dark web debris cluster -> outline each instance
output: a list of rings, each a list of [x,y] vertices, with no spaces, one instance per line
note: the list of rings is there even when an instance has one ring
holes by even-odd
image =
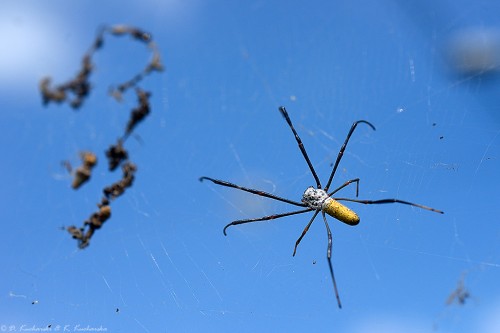
[[[122,179],[104,188],[103,191],[104,196],[98,205],[97,203],[98,211],[93,213],[88,219],[84,221],[83,226],[79,228],[75,226],[71,226],[66,229],[71,234],[73,238],[78,240],[78,247],[82,249],[88,246],[91,238],[96,230],[101,228],[104,223],[111,217],[111,211],[110,200],[113,200],[122,195],[126,189],[132,186],[137,168],[132,162],[128,161],[122,164],[123,175]]]
[[[105,37],[106,35],[117,36],[129,35],[132,39],[146,44],[152,55],[150,60],[141,72],[136,74],[129,80],[119,84],[114,88],[110,87],[110,94],[120,101],[124,92],[130,88],[134,87],[147,76],[153,72],[160,72],[164,70],[159,51],[150,34],[137,28],[125,25],[117,25],[101,28],[89,50],[83,56],[80,69],[74,78],[64,83],[52,86],[52,79],[48,76],[41,79],[39,86],[41,91],[43,104],[46,105],[51,102],[58,103],[68,102],[73,109],[79,109],[82,105],[85,99],[89,96],[92,86],[89,80],[94,68],[92,61],[94,54],[103,48]]]
[[[105,153],[108,163],[109,172],[115,171],[120,165],[122,170],[122,178],[102,189],[103,196],[97,206],[97,210],[79,227],[73,225],[66,228],[73,238],[78,241],[78,247],[82,249],[87,247],[96,230],[100,229],[111,216],[111,202],[125,193],[133,184],[138,167],[129,160],[129,154],[124,145],[127,139],[151,111],[150,102],[151,93],[136,86],[147,76],[154,71],[161,72],[164,68],[161,62],[160,54],[150,34],[138,28],[125,25],[115,25],[101,28],[89,50],[83,56],[81,69],[74,78],[65,83],[51,87],[51,77],[44,77],[40,83],[40,89],[42,96],[43,104],[68,102],[73,109],[81,108],[85,99],[89,96],[92,86],[89,79],[94,67],[92,60],[95,53],[103,47],[105,36],[120,36],[129,35],[132,39],[146,44],[152,53],[151,59],[144,69],[135,75],[131,79],[120,84],[110,90],[110,95],[119,101],[127,90],[134,87],[138,100],[138,105],[131,110],[129,119],[121,136],[117,139],[116,143],[109,146]],[[72,188],[76,190],[89,181],[93,170],[97,163],[97,156],[93,152],[85,151],[80,153],[82,165],[74,170],[68,160],[62,163],[73,176]]]
[[[150,93],[137,88],[136,90],[139,100],[139,106],[133,109],[122,137],[118,139],[116,144],[110,146],[105,152],[108,162],[108,167],[109,171],[114,171],[117,167],[121,165],[123,175],[121,179],[103,188],[103,197],[98,205],[99,210],[91,215],[89,219],[85,221],[82,227],[78,228],[70,225],[67,229],[74,239],[77,239],[79,248],[84,248],[88,246],[91,238],[94,234],[95,230],[100,229],[103,224],[110,218],[111,214],[110,202],[125,193],[126,190],[132,186],[135,178],[135,174],[137,170],[137,166],[129,160],[129,155],[124,146],[125,141],[129,135],[140,121],[142,121],[150,111],[150,106],[149,101]],[[90,170],[84,162],[83,166],[78,168],[74,178],[73,184],[78,183],[78,187],[72,186],[76,189],[90,178]],[[92,153],[86,153],[82,156],[90,155]],[[96,161],[95,155],[93,154],[95,161]],[[85,161],[84,157],[81,158]]]
[[[68,161],[63,161],[63,165],[67,168],[68,172],[72,173],[74,178],[73,177],[72,188],[76,190],[77,189],[90,179],[91,175],[92,169],[97,163],[97,158],[95,154],[91,152],[81,152],[80,155],[82,161],[82,165],[77,168],[73,174],[71,163]]]

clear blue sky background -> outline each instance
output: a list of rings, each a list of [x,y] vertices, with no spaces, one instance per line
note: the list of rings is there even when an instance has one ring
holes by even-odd
[[[484,74],[460,71],[449,54],[488,58],[476,67],[498,66],[500,5],[495,1],[317,1],[113,1],[101,4],[78,1],[4,1],[0,3],[0,87],[2,240],[0,244],[0,330],[48,326],[104,328],[109,332],[496,332],[500,331],[500,200],[498,195],[500,162],[500,79],[496,67]],[[144,66],[150,56],[143,46],[126,38],[109,39],[95,58],[92,95],[77,113],[65,105],[42,106],[37,82],[47,74],[60,83],[74,76],[100,25],[120,23],[133,25],[151,32],[163,55],[166,71],[145,80],[140,86],[152,92],[152,113],[135,131],[141,140],[131,138],[126,145],[138,169],[134,186],[112,204],[113,216],[93,237],[90,247],[81,251],[61,226],[80,225],[95,209],[103,187],[120,178],[120,172],[108,173],[104,151],[122,131],[137,97],[128,93],[121,105],[107,95],[108,86],[123,81]],[[323,223],[318,218],[300,245],[296,257],[292,257],[293,245],[311,215],[300,215],[270,222],[233,227],[224,238],[221,228],[230,221],[289,211],[289,206],[197,180],[205,175],[261,189],[296,201],[314,181],[280,112],[277,106],[285,104],[321,179],[325,182],[351,123],[362,118],[375,124],[377,132],[361,125],[355,132],[334,180],[336,186],[351,178],[360,177],[360,199],[400,198],[445,210],[444,216],[404,205],[351,206],[361,216],[361,224],[352,228],[329,218],[333,233],[333,263],[344,308],[337,309],[325,258],[327,241]],[[79,150],[93,150],[100,158],[91,182],[75,192],[60,161],[68,159],[77,165]],[[444,304],[463,276],[471,296],[463,306]],[[354,197],[354,188],[346,188],[341,195]],[[467,46],[453,49],[450,45],[458,40]]]

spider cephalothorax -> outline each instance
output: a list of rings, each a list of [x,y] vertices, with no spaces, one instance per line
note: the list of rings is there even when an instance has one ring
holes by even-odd
[[[327,199],[330,199],[327,193],[322,189],[317,189],[312,186],[309,186],[305,191],[302,198],[302,202],[308,206],[309,207],[315,209],[322,209],[324,204]]]

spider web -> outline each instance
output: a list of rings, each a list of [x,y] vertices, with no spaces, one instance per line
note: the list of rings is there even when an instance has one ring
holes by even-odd
[[[116,7],[105,4],[98,10],[79,3],[7,3],[2,13],[7,52],[1,62],[7,76],[0,81],[6,96],[2,111],[4,160],[2,195],[4,222],[0,330],[49,327],[54,329],[151,332],[190,331],[279,331],[397,332],[497,332],[500,307],[498,283],[500,268],[497,196],[500,136],[498,112],[498,37],[495,19],[499,8],[492,1],[470,4],[452,2],[411,4],[343,2],[331,7],[304,8],[304,4],[290,3],[285,7],[256,2],[236,5],[173,1]],[[89,247],[81,251],[61,226],[80,225],[96,207],[102,188],[122,175],[106,171],[104,151],[120,134],[136,101],[131,93],[119,104],[107,95],[108,87],[140,69],[150,54],[126,40],[111,41],[95,60],[94,88],[84,107],[77,113],[64,106],[42,107],[36,83],[49,72],[58,83],[73,75],[101,23],[132,23],[151,32],[163,53],[167,73],[144,81],[144,88],[151,90],[151,115],[128,141],[129,152],[138,167],[135,183],[113,206],[112,218],[95,234]],[[347,205],[361,216],[360,224],[353,228],[328,218],[333,234],[333,264],[344,309],[337,309],[326,260],[327,237],[321,218],[314,223],[292,258],[293,245],[309,220],[310,214],[228,228],[227,238],[221,228],[232,220],[257,217],[294,210],[285,204],[197,181],[200,176],[214,177],[295,200],[315,182],[288,127],[277,108],[285,105],[324,186],[350,125],[361,118],[375,124],[377,131],[360,125],[350,141],[332,186],[360,177],[360,199],[398,198],[444,210],[444,216],[403,205]],[[71,178],[59,164],[65,158],[78,165],[78,150],[93,150],[100,159],[90,182],[75,193],[70,187]],[[355,197],[355,188],[351,185],[340,192],[343,197]],[[470,293],[463,305],[455,297],[462,289]]]

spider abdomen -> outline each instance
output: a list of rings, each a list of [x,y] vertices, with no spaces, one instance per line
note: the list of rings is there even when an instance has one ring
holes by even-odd
[[[352,210],[339,202],[329,197],[323,204],[322,210],[329,215],[349,225],[353,226],[358,224],[360,220],[359,216]]]

